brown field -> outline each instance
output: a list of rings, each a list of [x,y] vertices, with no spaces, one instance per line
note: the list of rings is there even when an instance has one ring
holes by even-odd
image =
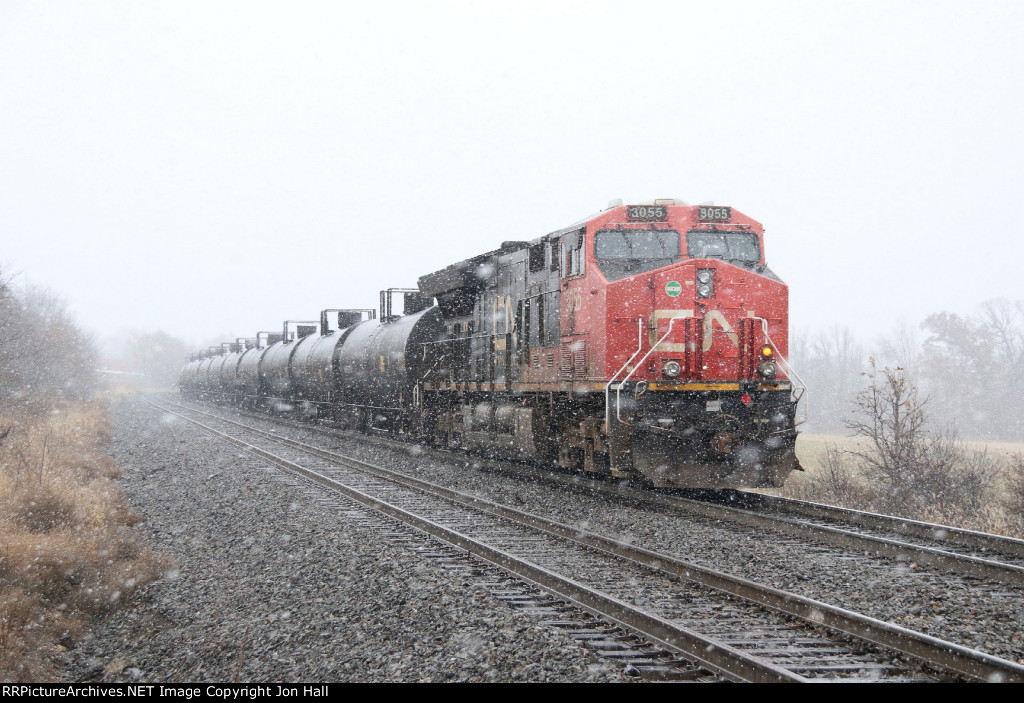
[[[844,450],[849,450],[867,446],[867,441],[863,438],[844,435],[822,434],[802,434],[798,435],[796,447],[798,457],[806,470],[818,465],[827,445],[832,445]],[[1024,442],[965,440],[965,444],[974,449],[987,451],[994,456],[1007,459],[1017,454],[1024,454]]]
[[[0,681],[45,681],[53,678],[59,653],[81,632],[90,616],[108,611],[172,566],[169,561],[150,552],[130,527],[140,520],[125,504],[115,480],[121,473],[103,449],[111,434],[104,406],[97,404],[59,407],[41,416],[0,415],[0,501],[6,508],[0,515]]]
[[[982,499],[979,504],[966,509],[961,505],[918,505],[915,509],[895,510],[885,505],[888,486],[869,481],[849,452],[870,451],[870,441],[861,437],[821,434],[800,434],[797,441],[797,455],[805,471],[791,474],[785,487],[778,489],[764,489],[765,493],[844,506],[852,508],[894,513],[906,517],[1024,538],[1024,442],[966,440],[961,443],[966,455],[975,455],[973,460],[990,479],[988,486],[979,489]],[[833,452],[831,465],[828,456],[829,449]]]

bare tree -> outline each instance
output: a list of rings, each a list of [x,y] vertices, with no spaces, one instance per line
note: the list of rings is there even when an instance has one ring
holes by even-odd
[[[901,318],[896,324],[888,336],[880,338],[876,341],[879,356],[887,366],[897,367],[903,369],[911,380],[918,378],[918,363],[921,350],[919,337],[916,327],[905,320]]]
[[[76,325],[61,300],[39,288],[27,288],[16,292],[4,281],[0,286],[0,402],[9,407],[43,408],[52,400],[85,398],[94,391],[96,386],[95,364],[96,352],[91,338]]]
[[[1004,299],[987,300],[981,307],[980,320],[990,330],[994,345],[994,351],[997,358],[1006,365],[1017,368],[1024,363],[1024,300],[1011,301]]]
[[[860,461],[869,477],[901,491],[912,482],[911,474],[920,463],[925,420],[923,405],[914,386],[910,384],[902,370],[886,368],[880,372],[871,358],[871,370],[866,374],[870,383],[857,395],[854,414],[845,424],[856,435],[867,438],[871,444],[871,450],[852,452]]]
[[[965,317],[949,313],[939,313],[930,316],[921,324],[928,334],[924,344],[921,365],[923,379],[933,400],[935,413],[975,438],[1024,438],[1024,377],[1021,373],[1021,366],[1024,362],[1024,301],[993,300],[984,303],[976,314]]]
[[[869,448],[850,452],[866,477],[880,487],[879,497],[885,509],[921,517],[939,516],[949,519],[975,514],[988,502],[994,483],[1000,472],[998,462],[985,453],[968,449],[953,430],[933,431],[929,429],[925,407],[927,402],[902,369],[884,368],[880,372],[872,358],[867,385],[857,396],[854,413],[846,424],[855,434],[868,440]]]

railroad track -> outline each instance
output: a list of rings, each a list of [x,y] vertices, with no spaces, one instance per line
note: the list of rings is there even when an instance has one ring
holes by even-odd
[[[1024,681],[1023,666],[896,626],[562,524],[506,506],[377,467],[198,410],[162,407],[281,467],[424,532],[533,583],[608,622],[632,630],[664,652],[659,667],[675,654],[727,679],[742,681],[871,680],[902,681],[965,679],[993,681]],[[680,661],[674,665],[692,674],[693,667]]]
[[[558,473],[528,465],[475,458],[475,462],[486,469],[581,488],[619,500],[636,501],[665,510],[717,521],[724,521],[847,549],[861,556],[885,557],[901,563],[932,568],[944,574],[955,573],[965,577],[1024,588],[1024,540],[965,530],[958,528],[744,491],[701,492],[705,498],[696,498],[608,483],[566,473]],[[392,439],[354,435],[359,440],[408,447],[407,443]],[[279,422],[309,431],[326,431],[306,423],[275,418]],[[447,457],[453,456],[448,449],[427,449]]]
[[[726,492],[713,499],[700,499],[652,493],[618,487],[608,493],[645,501],[660,507],[696,515],[715,521],[723,520],[777,533],[825,543],[862,554],[889,558],[902,563],[931,567],[945,574],[954,573],[964,577],[1016,587],[1024,587],[1024,541],[1012,538],[878,514],[742,491]],[[730,504],[729,494],[736,496],[739,504]]]
[[[1012,585],[1024,586],[1024,540],[886,515],[744,491],[736,491],[738,498],[754,510],[791,522],[835,533],[837,542],[846,539],[859,544],[874,544],[879,540],[905,545],[907,554],[916,557],[923,552],[926,556],[917,563],[931,563],[945,567],[953,566],[968,575],[990,578]],[[933,561],[927,556],[938,552]]]

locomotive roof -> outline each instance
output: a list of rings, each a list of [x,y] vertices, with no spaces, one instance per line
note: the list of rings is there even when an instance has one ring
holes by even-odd
[[[477,271],[491,260],[499,256],[523,250],[547,240],[578,230],[600,213],[594,213],[572,224],[529,241],[505,241],[499,248],[450,265],[441,270],[419,277],[418,284],[420,291],[426,295],[435,296],[460,288],[477,289],[483,287],[483,278],[477,275]]]
[[[569,225],[529,241],[505,241],[499,248],[450,265],[438,271],[420,277],[418,281],[419,290],[424,294],[435,297],[444,293],[463,288],[475,290],[483,287],[483,277],[477,275],[478,270],[496,257],[522,250],[545,241],[579,230],[588,222],[604,212],[622,205],[621,201],[613,201],[603,210],[589,215]],[[667,198],[647,201],[641,204],[659,204],[688,205],[684,201],[673,198]]]

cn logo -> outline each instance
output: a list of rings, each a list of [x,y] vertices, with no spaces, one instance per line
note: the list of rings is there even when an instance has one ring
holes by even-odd
[[[703,319],[703,330],[702,349],[705,353],[711,349],[716,334],[725,335],[734,346],[739,347],[738,335],[720,310],[713,310],[705,312]],[[681,320],[694,317],[694,310],[667,310],[654,310],[649,327],[651,345],[657,344],[658,335],[664,332],[664,325],[659,329],[658,320],[671,319]],[[666,340],[657,345],[657,351],[666,352],[690,352],[695,351],[697,341],[691,341],[689,350],[686,344],[675,341]],[[673,336],[676,341],[682,336],[682,331]],[[716,323],[720,330],[715,330]]]
[[[702,349],[705,352],[711,349],[715,332],[713,328],[716,321],[721,329],[732,343],[738,348],[739,346],[738,336],[726,319],[721,311],[717,310],[713,310],[705,313],[703,325],[704,331]]]

